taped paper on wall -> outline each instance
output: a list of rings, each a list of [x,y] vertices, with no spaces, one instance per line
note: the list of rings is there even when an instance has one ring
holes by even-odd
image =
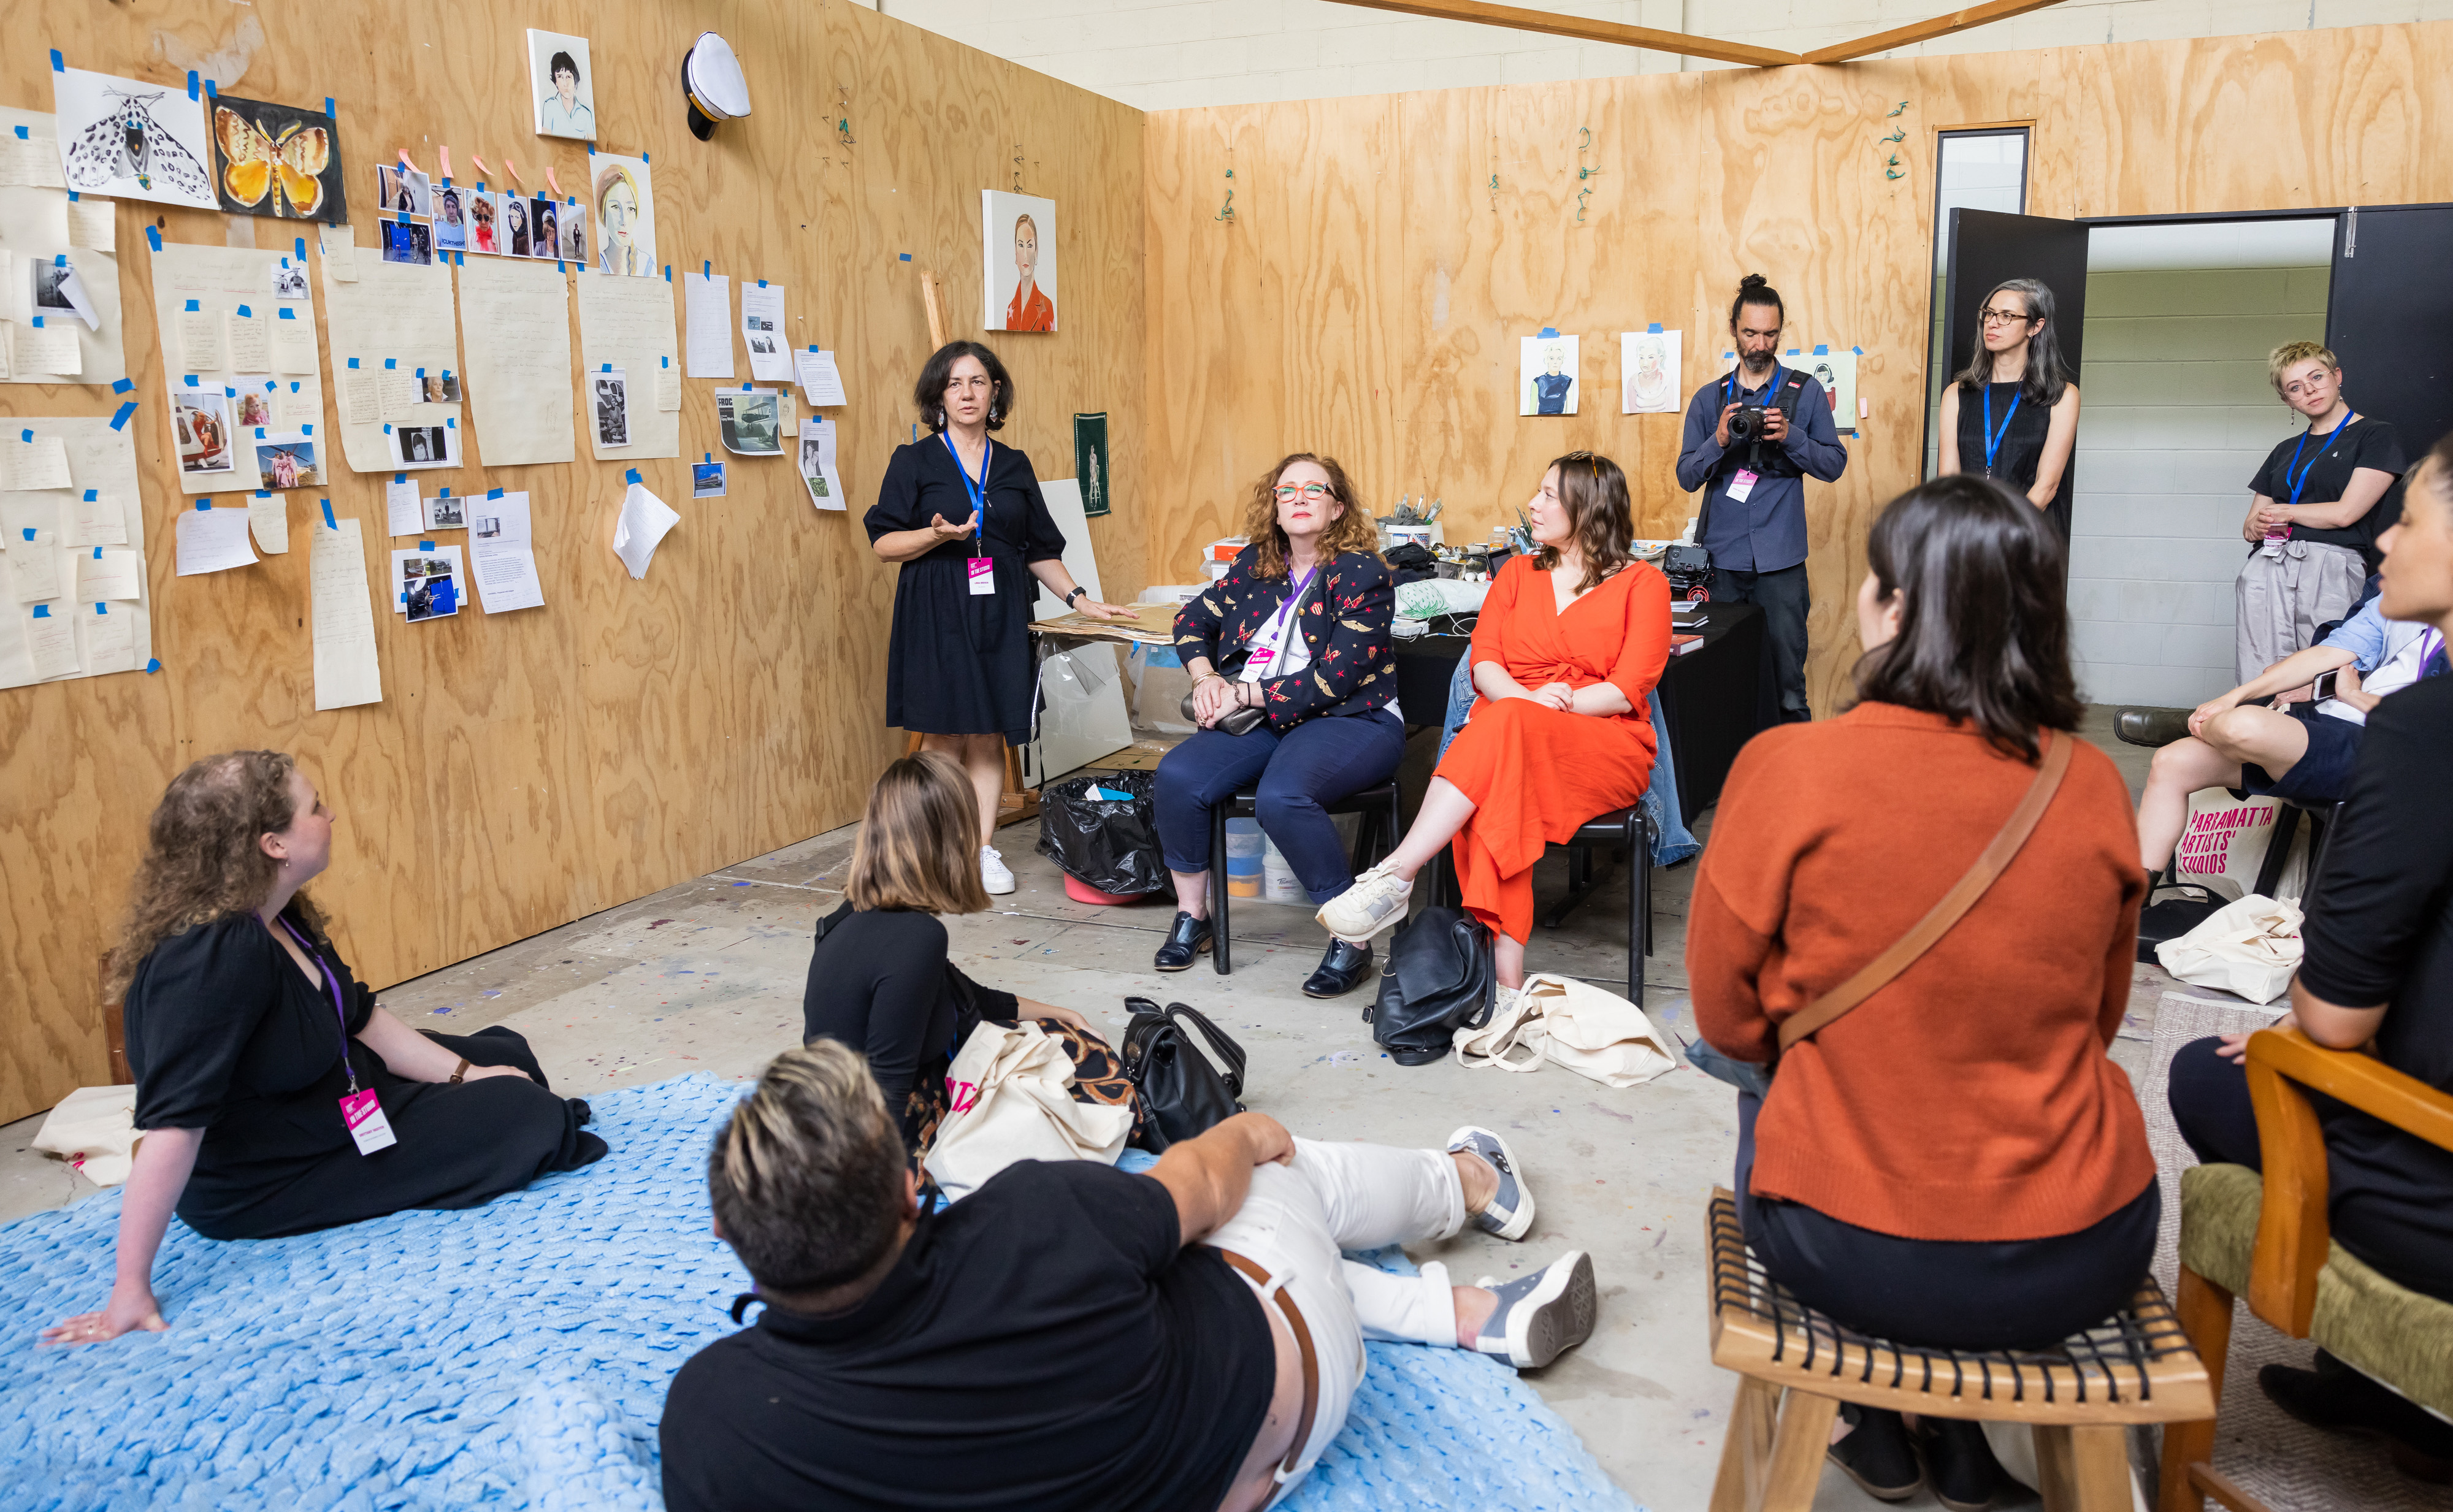
[[[802,421],[799,436],[799,470],[815,508],[841,512],[848,509],[843,486],[836,470],[836,424],[828,417],[817,416]]]
[[[543,607],[544,601],[533,552],[528,494],[523,490],[470,501],[470,566],[487,614]]]
[[[458,269],[470,423],[479,433],[485,461],[489,467],[567,463],[574,460],[568,282],[557,267],[482,257]]]
[[[41,624],[55,641],[64,632],[70,643],[66,668],[38,675],[24,641],[0,632],[0,686],[23,686],[53,676],[90,675],[128,670],[151,657],[150,611],[145,600],[144,527],[132,428],[112,428],[109,417],[48,418],[29,416],[8,420],[7,446],[19,447],[26,430],[64,450],[69,486],[34,491],[0,492],[0,532],[8,546],[0,560],[50,563],[55,572],[59,597],[40,603],[50,612],[39,618],[21,610],[28,625]],[[97,597],[88,602],[70,596],[90,587]]]
[[[316,708],[322,710],[381,702],[382,697],[374,625],[359,522],[346,517],[328,527],[320,521],[310,524],[310,581]]]
[[[583,389],[594,403],[593,382],[608,368],[626,374],[628,445],[608,446],[592,423],[589,428],[595,456],[601,459],[644,459],[680,456],[680,383],[682,359],[677,346],[672,287],[660,278],[592,278],[580,279],[577,294]],[[655,404],[650,408],[644,393],[648,374],[654,374]]]
[[[662,539],[681,518],[640,483],[629,483],[615,527],[612,547],[635,579],[643,579]]]
[[[183,577],[220,571],[255,564],[259,560],[249,545],[249,516],[246,510],[230,508],[195,508],[183,510],[175,516],[176,574]]]

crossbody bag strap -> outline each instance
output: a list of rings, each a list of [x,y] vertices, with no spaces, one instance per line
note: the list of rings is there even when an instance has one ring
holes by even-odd
[[[2046,731],[2046,748],[2034,780],[2004,826],[1955,886],[1905,936],[1847,980],[1781,1024],[1777,1041],[1782,1051],[1835,1021],[1899,976],[1948,932],[1994,883],[2029,838],[2058,788],[2072,758],[2073,738]]]

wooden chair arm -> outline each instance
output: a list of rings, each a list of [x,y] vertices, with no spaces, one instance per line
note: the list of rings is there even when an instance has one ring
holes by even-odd
[[[2252,1257],[2248,1299],[2252,1311],[2293,1338],[2306,1338],[2313,1317],[2318,1275],[2326,1262],[2330,1238],[2327,1216],[2328,1174],[2322,1125],[2303,1087],[2315,1088],[2443,1148],[2453,1149],[2453,1098],[2359,1052],[2327,1049],[2294,1028],[2258,1030],[2247,1042],[2246,1075],[2259,1130],[2264,1171],[2262,1206]]]

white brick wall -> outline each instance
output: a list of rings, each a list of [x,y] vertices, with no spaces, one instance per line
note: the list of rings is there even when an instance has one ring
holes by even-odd
[[[879,10],[1142,109],[1162,109],[1586,78],[1722,67],[1709,61],[1471,24],[1408,17],[1313,0],[872,0]],[[2004,51],[2066,45],[2217,35],[2453,18],[2453,0],[2115,0],[2098,4],[2064,4],[1909,48],[1900,54]],[[1769,0],[1738,9],[1681,0],[1537,0],[1546,10],[1800,51],[1928,19],[1950,9],[1947,0]]]
[[[2264,367],[2271,348],[2293,339],[2323,339],[2328,268],[2097,273],[2088,278],[2069,590],[2075,667],[2084,696],[2095,703],[2192,706],[2234,685],[2234,581],[2248,547],[2240,535],[2250,479],[2274,443],[2291,435],[2296,420],[2273,396]]]

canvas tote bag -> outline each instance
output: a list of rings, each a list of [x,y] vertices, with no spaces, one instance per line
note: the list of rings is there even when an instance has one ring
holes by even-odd
[[[1134,1122],[1131,1105],[1077,1103],[1067,1090],[1075,1069],[1062,1044],[1029,1022],[1011,1027],[983,1021],[972,1032],[947,1070],[948,1112],[923,1164],[950,1200],[960,1200],[1011,1163],[1024,1160],[1093,1160],[1112,1165],[1124,1148]]]
[[[1460,1027],[1453,1038],[1461,1064],[1467,1067],[1491,1066],[1509,1071],[1530,1071],[1548,1062],[1606,1085],[1621,1088],[1643,1084],[1675,1067],[1677,1061],[1660,1031],[1633,1003],[1605,989],[1565,976],[1540,972],[1527,978],[1522,990],[1483,1027]]]
[[[2224,907],[2184,935],[2157,945],[2157,958],[2166,971],[2191,985],[2226,990],[2257,1003],[2270,1003],[2285,992],[2303,959],[2302,910],[2293,904],[2252,894]]]

